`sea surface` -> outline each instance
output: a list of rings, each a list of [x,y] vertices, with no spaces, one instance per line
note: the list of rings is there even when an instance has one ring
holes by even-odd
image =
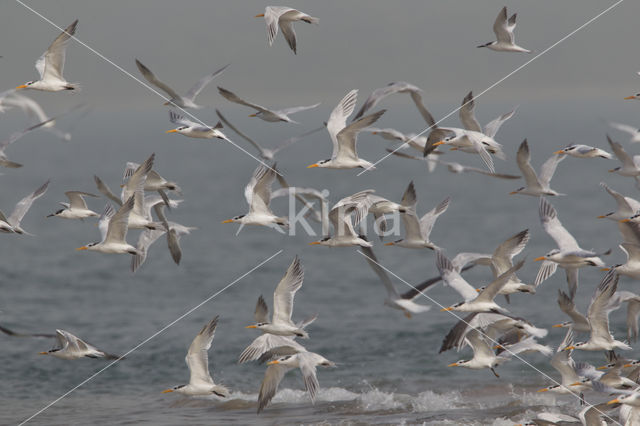
[[[319,225],[312,222],[315,237],[298,228],[292,237],[263,227],[246,227],[236,236],[238,225],[220,222],[248,211],[243,192],[257,161],[226,142],[190,139],[163,131],[172,128],[159,104],[144,110],[95,110],[75,125],[72,141],[63,142],[46,133],[34,133],[10,148],[10,159],[24,164],[24,168],[3,170],[0,179],[0,208],[8,215],[16,202],[50,178],[49,190],[27,214],[21,226],[35,236],[0,235],[0,324],[17,331],[52,333],[58,328],[67,330],[108,352],[128,355],[114,366],[99,358],[67,361],[37,354],[54,346],[50,339],[0,337],[0,424],[75,425],[101,424],[196,425],[225,424],[511,424],[523,422],[543,411],[574,413],[580,409],[577,398],[535,392],[560,377],[542,354],[526,354],[497,368],[498,378],[491,371],[448,368],[447,364],[472,357],[470,348],[438,354],[440,343],[457,319],[425,298],[416,300],[433,308],[410,319],[383,305],[385,290],[356,248],[329,248],[307,244],[321,238]],[[330,156],[331,143],[324,130],[282,152],[277,165],[291,185],[329,189],[331,202],[371,187],[380,195],[397,201],[412,179],[418,192],[418,213],[427,212],[448,195],[452,198],[449,210],[438,219],[431,237],[451,258],[460,251],[490,252],[505,239],[526,228],[532,237],[521,256],[528,259],[518,276],[532,283],[539,265],[532,260],[556,247],[539,223],[537,198],[508,194],[522,184],[474,174],[453,175],[440,165],[430,174],[423,163],[388,157],[374,171],[305,169],[307,165]],[[199,229],[181,239],[183,258],[179,267],[173,263],[162,238],[151,249],[146,262],[134,275],[129,270],[130,257],[74,250],[100,238],[94,220],[76,221],[44,217],[55,211],[69,189],[95,192],[94,173],[117,190],[126,161],[141,162],[155,151],[155,170],[181,185],[183,204],[168,213],[169,219]],[[288,373],[272,403],[258,416],[256,400],[265,367],[254,363],[237,365],[238,354],[260,333],[250,329],[256,299],[263,294],[271,308],[273,290],[296,254],[305,268],[305,282],[295,298],[294,321],[316,313],[319,317],[309,328],[310,339],[300,343],[336,363],[336,368],[317,370],[321,388],[314,406],[310,403],[298,370]],[[638,105],[616,100],[603,102],[587,98],[568,101],[522,103],[517,113],[497,135],[510,159],[496,162],[498,172],[518,173],[514,155],[523,138],[528,138],[535,169],[555,151],[570,143],[584,143],[608,149],[604,133],[609,132],[632,153],[640,153],[640,147],[630,146],[626,137],[607,128],[604,118],[637,124]],[[615,209],[614,201],[598,184],[602,181],[631,197],[640,197],[632,180],[606,172],[617,164],[616,160],[568,158],[560,164],[551,186],[567,196],[550,199],[565,226],[585,249],[614,250],[605,260],[608,265],[625,261],[616,224],[596,217]],[[217,314],[221,317],[209,356],[214,380],[230,388],[230,398],[188,398],[161,390],[188,382],[189,374],[184,359],[189,344],[204,324]],[[565,332],[550,326],[566,320],[556,305],[557,290],[567,287],[561,270],[531,295],[513,295],[510,303],[496,299],[511,311],[550,331],[542,342],[556,348]],[[267,147],[322,124],[333,105],[323,105],[315,111],[299,117],[301,125],[269,124],[246,118],[246,110],[227,108],[228,118]],[[436,275],[434,251],[387,247],[371,235],[379,261],[410,285]],[[388,99],[389,113],[377,124],[407,132],[423,130],[424,122],[402,99]],[[577,307],[583,313],[603,273],[596,268],[581,271]],[[359,143],[360,156],[373,161],[385,155],[386,140],[362,134]],[[461,299],[452,289],[438,285],[426,294],[446,307]],[[481,123],[515,107],[515,103],[479,104]],[[478,266],[464,276],[478,287],[491,281],[490,270]],[[477,156],[445,151],[446,159],[483,168]],[[624,310],[612,313],[611,328],[620,338],[626,334]],[[8,133],[20,127],[21,114],[13,111],[2,117]],[[604,360],[602,353],[574,353],[574,359],[600,365]],[[275,211],[286,215],[289,201],[281,198],[272,204]],[[619,288],[634,291],[638,284],[623,276]],[[105,199],[87,199],[90,208],[103,210]],[[452,105],[434,105],[436,115],[445,115]],[[229,137],[252,153],[253,149],[229,131]],[[197,113],[213,123],[212,108]],[[587,393],[588,402],[600,402],[607,398]],[[399,292],[410,287],[394,277]],[[131,230],[127,239],[135,243],[139,231]],[[173,321],[209,299],[178,322]],[[459,125],[454,118],[444,124]],[[627,356],[638,357],[636,348]]]

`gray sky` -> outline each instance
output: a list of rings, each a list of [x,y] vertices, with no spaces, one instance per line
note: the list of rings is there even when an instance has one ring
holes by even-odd
[[[264,105],[310,104],[319,101],[333,106],[346,91],[358,87],[364,94],[391,81],[406,80],[424,88],[428,104],[458,104],[467,89],[479,92],[529,59],[530,55],[498,53],[474,47],[493,38],[491,26],[504,1],[421,1],[294,1],[287,4],[319,18],[320,25],[297,24],[299,55],[292,55],[280,33],[270,49],[267,44],[263,19],[254,18],[269,3],[253,1],[158,1],[154,0],[85,2],[80,0],[28,1],[28,4],[64,28],[76,18],[80,19],[76,36],[138,77],[134,61],[137,56],[162,79],[181,93],[204,74],[231,62],[231,68],[201,94],[200,103],[211,105],[227,103],[215,91],[216,83]],[[640,67],[636,17],[640,15],[640,3],[628,0],[487,94],[483,102],[508,101],[520,104],[527,99],[612,98],[617,100],[640,89],[640,78],[634,74]],[[35,78],[34,62],[59,31],[16,2],[3,2],[0,27],[2,79],[2,90]],[[83,91],[72,98],[91,101],[98,108],[144,107],[158,102],[151,93],[82,46],[72,43],[68,51],[66,77],[83,85]],[[517,43],[540,52],[614,2],[597,0],[555,1],[512,1],[507,4],[509,13],[518,12]],[[67,102],[65,97],[36,94],[39,101]]]

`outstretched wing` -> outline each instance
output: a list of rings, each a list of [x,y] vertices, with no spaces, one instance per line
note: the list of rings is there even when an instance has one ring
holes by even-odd
[[[222,73],[230,64],[228,64],[216,71],[211,74],[209,74],[200,79],[197,83],[188,90],[184,97],[194,102],[196,96],[216,77]]]
[[[149,68],[148,68],[137,59],[135,59],[136,64],[139,70],[148,82],[154,85],[169,95],[171,99],[181,99],[180,95],[164,83],[159,80],[151,71]]]

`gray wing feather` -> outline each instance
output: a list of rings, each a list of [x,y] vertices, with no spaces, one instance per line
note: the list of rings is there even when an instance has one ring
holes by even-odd
[[[137,59],[135,59],[136,64],[139,70],[143,75],[148,82],[154,85],[165,92],[173,99],[181,99],[180,95],[178,94],[172,89],[164,83],[157,79],[157,77],[152,73],[150,69],[143,64]]]
[[[211,74],[209,74],[202,78],[193,86],[189,90],[184,97],[194,102],[196,96],[203,90],[205,86],[209,84],[212,80],[223,72],[230,64],[228,64],[216,71]]]
[[[27,212],[30,208],[35,200],[43,195],[46,191],[51,180],[47,180],[46,182],[32,193],[20,200],[15,207],[13,211],[7,220],[10,225],[14,227],[19,226],[22,219]]]

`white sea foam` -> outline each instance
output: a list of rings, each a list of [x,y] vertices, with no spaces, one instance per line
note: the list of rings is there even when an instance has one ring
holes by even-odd
[[[399,410],[414,412],[426,412],[447,409],[459,408],[464,403],[464,399],[459,392],[448,392],[443,394],[427,391],[414,395],[390,392],[386,392],[373,388],[362,393],[356,393],[340,387],[320,388],[316,397],[316,402],[356,401],[359,408],[364,412],[376,411]],[[294,389],[284,388],[279,390],[273,399],[271,403],[311,403],[308,394],[304,389]],[[254,393],[233,392],[230,396],[229,400],[237,399],[257,402],[258,394]]]

